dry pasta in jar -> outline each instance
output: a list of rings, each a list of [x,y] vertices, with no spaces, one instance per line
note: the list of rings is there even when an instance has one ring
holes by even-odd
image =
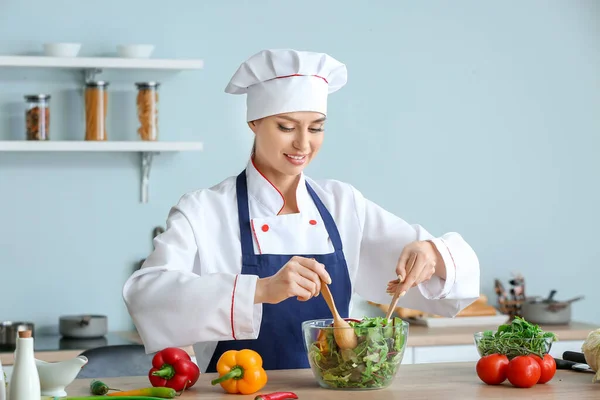
[[[157,82],[137,82],[136,86],[138,90],[136,101],[139,126],[137,131],[141,140],[148,141],[153,141],[158,140],[158,100],[159,102],[158,88],[160,84]]]
[[[85,94],[85,119],[86,123],[85,140],[96,141],[102,141],[107,140],[106,121],[108,102],[108,94],[107,90],[109,83],[104,81],[92,81],[86,83]]]

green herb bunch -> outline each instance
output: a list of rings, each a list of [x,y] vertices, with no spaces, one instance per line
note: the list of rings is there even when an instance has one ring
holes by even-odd
[[[477,344],[481,357],[492,354],[501,354],[505,355],[510,359],[520,355],[525,355],[534,354],[543,358],[549,351],[552,343],[558,339],[553,332],[545,332],[537,325],[528,322],[522,318],[517,316],[510,324],[504,324],[499,326],[496,332],[489,330],[484,332]]]
[[[334,388],[378,388],[387,386],[394,377],[403,357],[406,335],[400,318],[395,318],[393,323],[388,324],[386,319],[381,317],[365,318],[361,322],[349,321],[349,323],[354,329],[358,339],[357,348],[341,350],[336,344],[332,329],[325,328],[320,331],[322,336],[310,345],[309,352],[309,359],[313,369],[325,385]]]

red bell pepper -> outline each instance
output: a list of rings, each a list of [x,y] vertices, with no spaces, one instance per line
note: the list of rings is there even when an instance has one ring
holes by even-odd
[[[170,347],[162,350],[154,355],[152,362],[152,367],[148,374],[150,382],[154,387],[166,387],[171,388],[177,391],[182,391],[191,387],[196,383],[200,375],[199,367],[193,362],[187,352],[179,348],[174,347]]]

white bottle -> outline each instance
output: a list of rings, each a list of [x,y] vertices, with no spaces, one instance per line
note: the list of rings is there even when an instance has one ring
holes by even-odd
[[[0,362],[0,400],[6,400],[6,390],[3,367],[2,366],[1,359]]]
[[[17,339],[16,350],[16,356],[12,373],[9,385],[9,400],[40,400],[41,393],[39,376],[35,362],[34,353],[34,340],[31,336],[33,332],[29,331],[20,331]]]

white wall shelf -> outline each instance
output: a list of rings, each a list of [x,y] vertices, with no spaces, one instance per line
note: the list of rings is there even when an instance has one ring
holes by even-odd
[[[48,69],[55,68],[80,70],[83,74],[84,82],[92,80],[104,70],[138,70],[171,71],[196,70],[203,69],[204,61],[200,59],[168,59],[146,58],[141,59],[112,57],[63,57],[0,55],[0,68],[39,68]],[[101,141],[12,141],[0,141],[0,152],[135,152],[141,154],[141,201],[145,204],[148,200],[148,185],[153,156],[162,152],[199,151],[203,150],[203,143],[197,142]]]
[[[42,141],[10,140],[8,141],[0,141],[0,151],[23,152],[53,151],[56,152],[156,152],[203,151],[203,142],[172,142],[150,141],[50,141]]]
[[[154,59],[152,58],[142,59],[107,57],[59,57],[37,56],[0,56],[0,67],[53,68],[95,69],[138,69],[171,70],[191,70],[202,69],[204,66],[204,61],[199,59],[190,59],[186,60],[172,59]]]
[[[148,196],[149,176],[152,164],[153,156],[165,152],[198,151],[203,151],[203,142],[171,142],[149,141],[34,141],[13,140],[9,141],[0,141],[0,151],[5,152],[133,152],[140,153],[141,157],[141,203],[148,203]]]

